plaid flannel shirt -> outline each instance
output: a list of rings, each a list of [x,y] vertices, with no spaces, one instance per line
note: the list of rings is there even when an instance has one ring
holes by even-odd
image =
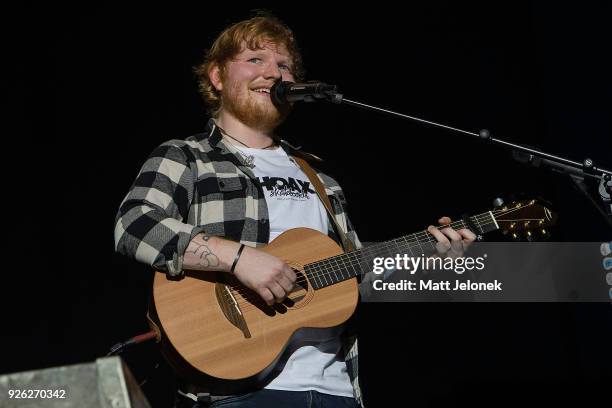
[[[183,275],[182,266],[183,255],[189,243],[195,235],[205,232],[209,235],[219,236],[254,247],[268,245],[270,233],[269,218],[264,192],[250,168],[246,167],[238,154],[233,153],[223,141],[219,129],[211,118],[206,127],[205,132],[191,136],[184,140],[172,140],[164,143],[154,150],[142,167],[130,190],[120,206],[115,225],[115,247],[116,251],[176,277]],[[362,246],[344,210],[346,203],[343,192],[336,181],[323,173],[316,172],[324,185],[339,225],[357,248]],[[343,351],[356,400],[361,404],[361,394],[358,381],[357,360],[357,337],[351,336],[343,340]],[[281,145],[290,155],[305,155],[284,141]],[[337,235],[333,230],[333,223],[329,222],[329,235],[339,243]]]

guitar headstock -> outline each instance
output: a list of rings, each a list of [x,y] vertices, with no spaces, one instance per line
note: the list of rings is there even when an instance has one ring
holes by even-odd
[[[548,228],[556,224],[557,217],[545,204],[535,199],[516,201],[510,204],[499,207],[492,211],[499,228],[505,235],[509,234],[515,239],[525,238],[531,240],[537,237],[545,237],[549,235]]]

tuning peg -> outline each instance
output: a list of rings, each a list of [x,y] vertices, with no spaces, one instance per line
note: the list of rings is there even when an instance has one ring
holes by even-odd
[[[499,198],[494,199],[493,204],[494,208],[499,208],[503,206],[504,205],[504,201],[503,199],[498,197]]]

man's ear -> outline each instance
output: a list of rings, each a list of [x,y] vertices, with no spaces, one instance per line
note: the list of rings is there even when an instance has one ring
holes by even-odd
[[[216,64],[210,68],[208,73],[209,75],[210,80],[212,84],[217,91],[222,91],[223,85],[221,78],[221,71],[218,65]]]

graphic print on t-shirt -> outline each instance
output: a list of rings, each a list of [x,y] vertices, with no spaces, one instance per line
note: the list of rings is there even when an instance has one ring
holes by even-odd
[[[270,196],[280,200],[289,199],[302,201],[310,198],[309,194],[313,195],[317,193],[310,187],[310,181],[304,181],[290,177],[285,178],[281,177],[271,177],[265,176],[263,177],[257,177],[257,180],[262,187],[266,189]]]
[[[287,154],[281,147],[273,150],[265,149],[242,148],[243,153],[253,157],[255,182],[263,190],[269,217],[270,241],[289,229],[304,227],[314,229],[327,235],[328,229],[327,214],[318,196],[314,187],[306,175],[301,169]]]

